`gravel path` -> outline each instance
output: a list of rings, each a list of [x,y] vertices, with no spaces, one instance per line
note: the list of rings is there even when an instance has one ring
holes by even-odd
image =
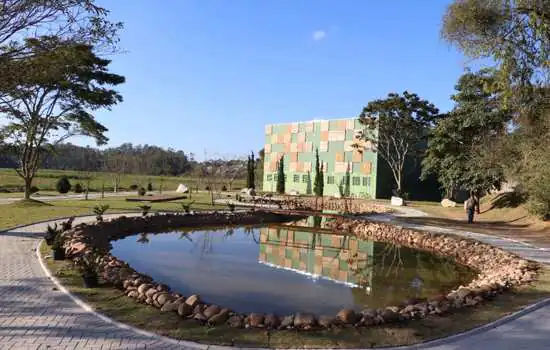
[[[2,274],[0,282],[0,349],[212,349],[225,349],[222,347],[210,346],[158,337],[136,329],[118,324],[90,311],[78,303],[70,296],[57,288],[44,271],[36,255],[35,249],[48,223],[39,223],[0,233],[0,270]],[[550,312],[550,306],[545,303],[515,316],[512,320],[504,321],[457,336],[417,346],[396,348],[394,349],[425,349],[438,350],[471,349],[476,350],[489,349],[548,349],[550,326],[547,316]],[[475,238],[532,259],[550,264],[550,251],[520,242],[469,232],[461,232],[446,228],[423,227],[400,224],[416,228],[441,231]],[[75,218],[75,223],[93,220],[93,217]],[[421,215],[405,208],[401,215]],[[392,216],[375,216],[376,220],[390,221]]]

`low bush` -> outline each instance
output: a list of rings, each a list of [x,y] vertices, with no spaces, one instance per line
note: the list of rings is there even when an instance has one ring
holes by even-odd
[[[144,187],[140,187],[138,191],[138,195],[140,196],[144,196],[146,193],[146,191]]]
[[[71,187],[71,185],[68,177],[67,176],[63,176],[57,181],[56,185],[56,189],[59,193],[64,194],[68,193],[70,191]]]
[[[131,184],[133,185],[130,185],[129,189],[132,190],[137,191],[139,187],[139,186],[135,184]]]
[[[99,222],[103,222],[103,214],[109,209],[109,205],[107,204],[102,205],[94,206],[93,211],[96,216],[96,220]]]
[[[149,205],[140,205],[142,206],[138,206],[142,211],[142,216],[146,216],[149,212],[151,208],[151,206]]]
[[[80,183],[76,183],[73,190],[76,193],[81,193],[83,192],[83,188],[81,184]]]

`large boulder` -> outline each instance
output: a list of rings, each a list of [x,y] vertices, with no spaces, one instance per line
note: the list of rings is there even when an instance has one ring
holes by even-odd
[[[446,198],[441,201],[441,205],[446,208],[452,207],[456,207],[456,202],[453,201],[447,198]]]
[[[391,205],[394,206],[404,206],[404,202],[403,198],[394,196],[392,196],[391,199]]]
[[[243,188],[242,190],[241,188],[241,193],[248,196],[256,196],[256,192],[255,189],[251,188]]]
[[[188,187],[187,186],[183,184],[179,184],[176,190],[176,192],[181,193],[188,193],[189,191]]]

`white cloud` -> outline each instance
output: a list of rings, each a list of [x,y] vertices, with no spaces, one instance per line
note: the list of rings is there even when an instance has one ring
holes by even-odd
[[[317,41],[324,40],[322,39],[326,38],[327,34],[325,31],[321,30],[317,30],[313,32],[312,35],[313,40]]]

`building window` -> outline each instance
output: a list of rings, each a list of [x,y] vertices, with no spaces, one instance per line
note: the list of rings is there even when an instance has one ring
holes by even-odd
[[[277,181],[278,179],[278,174],[274,174],[273,177],[274,181]]]
[[[363,177],[362,180],[362,185],[365,187],[370,188],[370,177]]]
[[[353,177],[352,178],[352,185],[355,186],[359,186],[361,184],[361,180],[360,177],[355,176]]]
[[[328,176],[327,179],[327,184],[334,184],[335,182],[335,177],[333,176]]]
[[[309,179],[309,176],[307,175],[302,175],[302,181],[303,183],[307,183]]]
[[[294,176],[293,174],[293,181],[294,183],[298,183],[299,181],[299,175],[295,174]]]
[[[272,181],[272,176],[273,175],[270,174],[266,175],[266,181]]]

